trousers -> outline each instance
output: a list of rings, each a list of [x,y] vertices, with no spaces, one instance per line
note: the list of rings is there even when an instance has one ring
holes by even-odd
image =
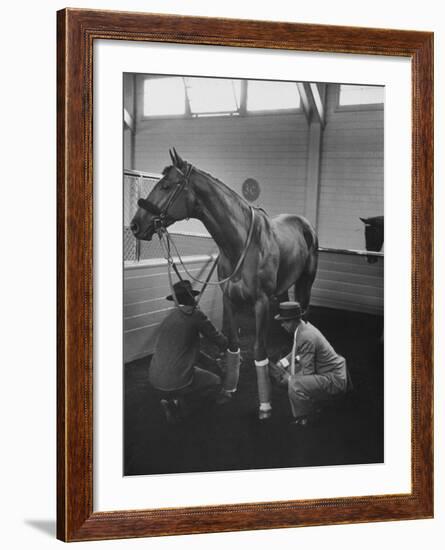
[[[221,378],[217,375],[207,370],[194,366],[193,371],[193,378],[191,383],[185,387],[178,390],[166,391],[158,390],[160,398],[172,399],[175,398],[184,398],[188,401],[197,401],[205,399],[211,399],[212,397],[216,397],[221,388],[222,384]]]
[[[292,413],[295,418],[308,415],[314,412],[320,404],[322,402],[337,398],[346,392],[352,385],[346,369],[346,361],[345,364],[345,375],[340,377],[338,373],[315,374],[307,375],[296,374],[290,377],[288,384],[288,395]]]

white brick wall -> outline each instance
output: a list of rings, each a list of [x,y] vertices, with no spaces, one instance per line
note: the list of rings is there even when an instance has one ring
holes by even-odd
[[[290,115],[272,115],[256,116],[158,120],[144,121],[138,125],[135,147],[135,169],[154,172],[159,172],[170,163],[168,149],[174,146],[184,158],[221,180],[239,193],[245,178],[255,178],[261,185],[261,194],[255,204],[264,208],[273,215],[283,212],[304,213],[308,127],[303,113]]]
[[[383,215],[384,153],[384,114],[382,110],[336,111],[336,86],[330,85],[328,89],[327,121],[322,142],[321,171],[318,232],[321,246],[328,247],[352,249],[365,249],[364,226],[359,217]]]

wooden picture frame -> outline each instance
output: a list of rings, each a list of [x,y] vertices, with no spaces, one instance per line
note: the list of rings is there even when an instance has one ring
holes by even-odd
[[[433,316],[433,34],[426,32],[358,28],[116,12],[64,9],[57,16],[58,122],[58,245],[58,400],[57,537],[65,541],[73,541],[277,528],[317,525],[425,518],[433,517]],[[99,40],[147,41],[306,51],[408,57],[412,63],[412,353],[411,493],[309,500],[276,501],[260,503],[108,512],[93,512],[93,162],[92,150],[93,109],[93,42]]]

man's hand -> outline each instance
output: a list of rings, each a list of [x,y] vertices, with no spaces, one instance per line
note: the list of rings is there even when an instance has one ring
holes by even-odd
[[[280,365],[272,362],[269,362],[269,372],[270,376],[277,385],[285,387],[288,383],[288,380],[290,376],[286,369]]]

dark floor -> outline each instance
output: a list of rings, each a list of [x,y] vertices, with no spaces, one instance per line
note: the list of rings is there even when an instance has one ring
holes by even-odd
[[[314,425],[303,428],[289,425],[290,411],[286,390],[273,388],[273,418],[265,422],[257,421],[257,400],[256,377],[252,354],[253,333],[250,319],[246,315],[241,326],[241,348],[243,360],[238,390],[231,402],[223,406],[197,411],[180,426],[167,424],[158,399],[148,382],[149,357],[125,365],[124,440],[124,475],[131,475],[252,469],[286,467],[374,463],[383,462],[383,346],[379,343],[383,322],[383,317],[312,307],[308,319],[321,330],[337,351],[347,359],[355,390],[341,401],[328,407]],[[291,344],[289,336],[274,322],[270,337],[270,356],[279,356],[289,351]]]

